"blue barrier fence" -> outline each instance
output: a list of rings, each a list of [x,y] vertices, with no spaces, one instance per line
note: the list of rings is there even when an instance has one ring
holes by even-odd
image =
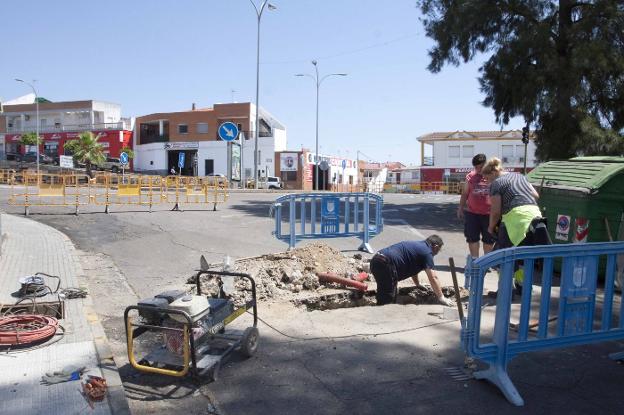
[[[278,239],[289,242],[289,248],[294,248],[297,242],[302,239],[329,238],[354,236],[362,239],[362,243],[358,249],[373,253],[369,240],[383,231],[382,211],[383,199],[380,195],[372,193],[298,193],[285,195],[278,198],[272,207],[275,218],[275,227],[274,234]]]
[[[489,364],[489,368],[474,373],[475,378],[488,380],[497,386],[511,403],[520,407],[525,403],[508,376],[506,369],[508,361],[520,353],[580,345],[604,341],[624,339],[624,304],[615,292],[616,255],[624,253],[624,242],[608,242],[511,248],[494,252],[475,260],[467,271],[469,277],[470,293],[467,318],[462,321],[462,343],[467,355]],[[490,337],[488,329],[482,320],[489,307],[483,308],[483,290],[485,273],[492,268],[498,268],[500,274],[494,321],[494,330]],[[521,265],[525,276],[519,305],[512,304],[513,274]],[[555,276],[552,269],[555,261],[561,261],[561,276]],[[606,259],[606,270],[600,274],[598,264],[602,258]],[[517,314],[519,306],[519,319],[517,323],[511,323],[512,314]],[[599,280],[604,280],[604,290],[597,288]],[[623,358],[619,352],[611,358]],[[537,294],[538,282],[542,292]],[[538,318],[531,322],[531,314]]]

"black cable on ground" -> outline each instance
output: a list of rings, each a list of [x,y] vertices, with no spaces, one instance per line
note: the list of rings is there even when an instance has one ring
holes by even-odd
[[[326,340],[337,339],[342,339],[358,337],[373,337],[415,331],[426,328],[453,323],[457,324],[457,320],[453,320],[433,323],[417,327],[391,331],[387,332],[369,333],[358,333],[349,335],[339,336],[306,337],[299,337],[286,334],[270,324],[262,318],[258,317],[259,320],[268,327],[283,336],[294,340],[301,341]],[[249,310],[247,313],[252,314]]]

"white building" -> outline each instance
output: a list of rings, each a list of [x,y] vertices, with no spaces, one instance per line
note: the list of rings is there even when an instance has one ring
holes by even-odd
[[[255,135],[255,105],[251,103],[231,103],[227,104],[216,104],[210,108],[196,109],[194,103],[190,111],[152,114],[136,118],[135,138],[135,170],[147,173],[168,174],[173,167],[179,173],[178,164],[180,153],[184,153],[184,166],[181,171],[185,175],[198,175],[221,174],[236,181],[253,178]],[[286,127],[267,111],[261,108],[259,114],[258,163],[258,176],[275,176],[275,153],[287,149]],[[229,144],[218,136],[219,126],[225,122],[236,123],[242,137],[234,143],[243,143],[242,146]]]
[[[481,153],[485,154],[487,158],[494,157],[500,158],[507,169],[519,171],[524,167],[525,159],[525,146],[522,142],[522,132],[518,130],[508,130],[506,131],[470,131],[438,132],[427,134],[417,138],[421,145],[422,164],[421,173],[421,181],[434,182],[457,178],[463,179],[467,171],[473,168],[471,162],[474,155]],[[536,149],[533,136],[531,136],[527,147],[526,165],[528,170],[534,168],[537,163],[535,153]]]

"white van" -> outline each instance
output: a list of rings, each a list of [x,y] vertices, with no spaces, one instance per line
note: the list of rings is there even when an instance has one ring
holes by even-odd
[[[269,176],[267,177],[259,177],[258,180],[258,188],[261,189],[281,189],[282,187],[282,183],[279,177]]]

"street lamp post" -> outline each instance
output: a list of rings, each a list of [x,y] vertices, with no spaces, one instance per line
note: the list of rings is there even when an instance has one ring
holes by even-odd
[[[329,77],[334,76],[347,76],[347,73],[334,73],[328,74],[324,76],[319,79],[318,64],[317,60],[313,60],[312,63],[315,69],[315,76],[308,74],[298,74],[294,75],[300,77],[307,76],[311,78],[315,81],[316,89],[316,116],[315,151],[315,186],[314,185],[315,190],[319,190],[319,182],[318,178],[319,174],[319,139],[318,141],[319,133],[319,90],[321,85],[323,81]]]
[[[39,153],[39,105],[38,94],[35,88],[32,84],[21,79],[16,78],[15,81],[24,83],[31,87],[35,95],[36,113],[36,165],[37,175],[39,175],[39,171],[40,169],[39,164],[40,160]]]
[[[263,0],[259,8],[256,5],[253,0],[250,0],[257,14],[257,50],[256,73],[256,97],[255,104],[256,108],[255,121],[254,148],[254,187],[258,189],[258,166],[259,162],[258,151],[259,123],[259,71],[260,49],[260,26],[262,14],[266,5],[269,10],[275,10],[276,6],[272,5],[268,0]]]

